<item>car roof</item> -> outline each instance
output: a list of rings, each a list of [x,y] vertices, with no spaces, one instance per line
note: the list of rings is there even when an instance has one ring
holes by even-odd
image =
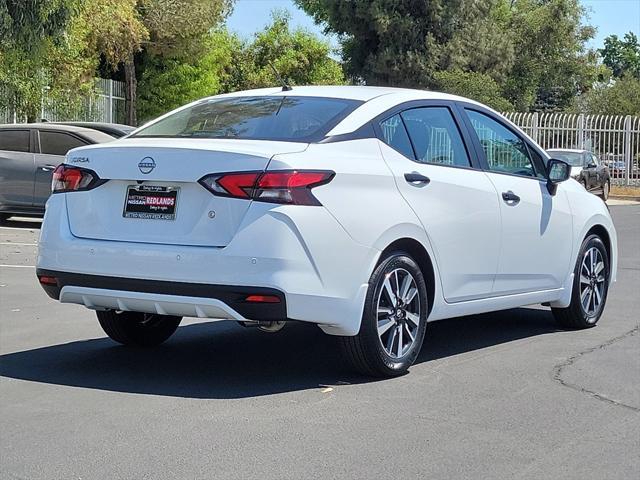
[[[284,90],[280,87],[265,88],[240,91],[207,98],[218,98],[248,96],[261,96],[265,95],[274,96],[301,96],[318,97],[337,98],[354,100],[366,102],[380,96],[387,95],[414,95],[416,99],[462,100],[469,101],[468,99],[461,97],[440,92],[425,90],[391,87],[365,86],[351,86],[330,85],[326,86],[294,86],[289,90]]]
[[[64,121],[60,122],[51,122],[55,124],[62,125],[74,126],[107,132],[111,131],[123,133],[129,133],[136,128],[129,125],[115,123],[103,122],[74,121],[73,121]]]
[[[39,123],[27,123],[5,124],[0,124],[0,129],[31,129],[35,128],[39,129],[74,133],[78,134],[87,139],[97,143],[102,143],[114,140],[114,137],[100,131],[94,129],[81,127],[73,125],[69,125],[45,122],[41,122]]]

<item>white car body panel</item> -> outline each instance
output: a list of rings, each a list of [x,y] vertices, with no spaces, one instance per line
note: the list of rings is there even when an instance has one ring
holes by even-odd
[[[616,233],[605,204],[572,180],[559,184],[555,197],[547,192],[545,182],[471,169],[421,164],[404,157],[377,138],[357,138],[325,143],[303,143],[250,140],[119,138],[108,145],[73,149],[65,162],[92,170],[109,182],[86,192],[55,193],[49,200],[39,243],[37,269],[86,275],[168,282],[271,288],[285,293],[287,318],[318,324],[327,334],[352,335],[358,333],[370,277],[385,248],[403,238],[418,242],[432,261],[434,280],[429,321],[546,302],[556,306],[568,306],[575,262],[581,242],[593,227],[605,229],[611,242],[611,281],[615,281],[617,254]],[[215,196],[196,181],[209,173],[262,170],[332,170],[336,176],[327,184],[312,189],[321,206],[282,205]],[[59,300],[98,309],[106,308],[208,318],[245,319],[243,315],[218,299],[78,286],[64,286]],[[225,95],[290,95],[357,99],[365,102],[331,129],[327,135],[349,135],[387,110],[405,101],[437,99],[475,103],[458,97],[431,92],[369,87],[295,87],[293,93],[271,88]],[[176,221],[160,221],[122,218],[125,189],[142,177],[137,164],[146,156],[154,157],[157,168],[144,177],[145,183],[180,186]],[[402,176],[415,170],[432,180],[424,187],[409,185]],[[522,198],[518,206],[505,205],[499,194],[511,189]]]

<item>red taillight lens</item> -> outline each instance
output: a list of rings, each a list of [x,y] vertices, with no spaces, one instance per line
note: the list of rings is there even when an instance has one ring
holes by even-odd
[[[93,171],[83,168],[70,166],[65,164],[61,164],[54,170],[52,180],[52,193],[60,193],[74,191],[81,191],[88,190],[95,187],[104,182]]]
[[[57,287],[57,281],[56,277],[42,275],[37,278],[39,278],[39,282],[44,285],[56,285]]]
[[[205,176],[199,181],[203,186],[216,195],[275,203],[301,205],[321,205],[311,192],[312,188],[330,182],[336,173],[329,171],[304,171],[292,170],[290,171],[255,172],[240,172]]]

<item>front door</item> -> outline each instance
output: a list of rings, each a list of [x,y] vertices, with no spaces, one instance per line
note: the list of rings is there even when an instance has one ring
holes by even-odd
[[[560,288],[569,272],[573,241],[572,218],[567,196],[561,187],[554,197],[548,192],[542,159],[517,133],[497,119],[478,111],[467,109],[467,114],[485,158],[488,176],[498,192],[502,222],[501,248],[500,259],[493,289],[493,296],[546,290]]]
[[[30,149],[30,129],[1,129],[0,134],[0,208],[10,210],[16,207],[29,209],[33,203],[34,156]]]
[[[451,108],[445,105],[409,109],[386,118],[379,123],[380,135],[385,143],[382,147],[383,157],[393,172],[400,192],[418,216],[430,239],[440,274],[444,296],[447,302],[457,302],[490,296],[497,267],[500,241],[500,211],[494,186],[483,171],[473,168],[469,154]]]

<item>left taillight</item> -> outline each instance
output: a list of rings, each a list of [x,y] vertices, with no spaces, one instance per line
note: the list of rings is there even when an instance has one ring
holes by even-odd
[[[79,167],[71,166],[65,164],[61,164],[53,171],[52,184],[52,193],[60,193],[76,191],[85,191],[96,187],[106,181],[99,178],[97,174],[91,170]]]
[[[280,171],[266,171],[237,172],[207,175],[198,182],[215,195],[219,196],[273,203],[297,205],[322,205],[312,193],[312,189],[318,186],[323,185],[331,181],[335,175],[334,171],[301,170],[284,170]]]

